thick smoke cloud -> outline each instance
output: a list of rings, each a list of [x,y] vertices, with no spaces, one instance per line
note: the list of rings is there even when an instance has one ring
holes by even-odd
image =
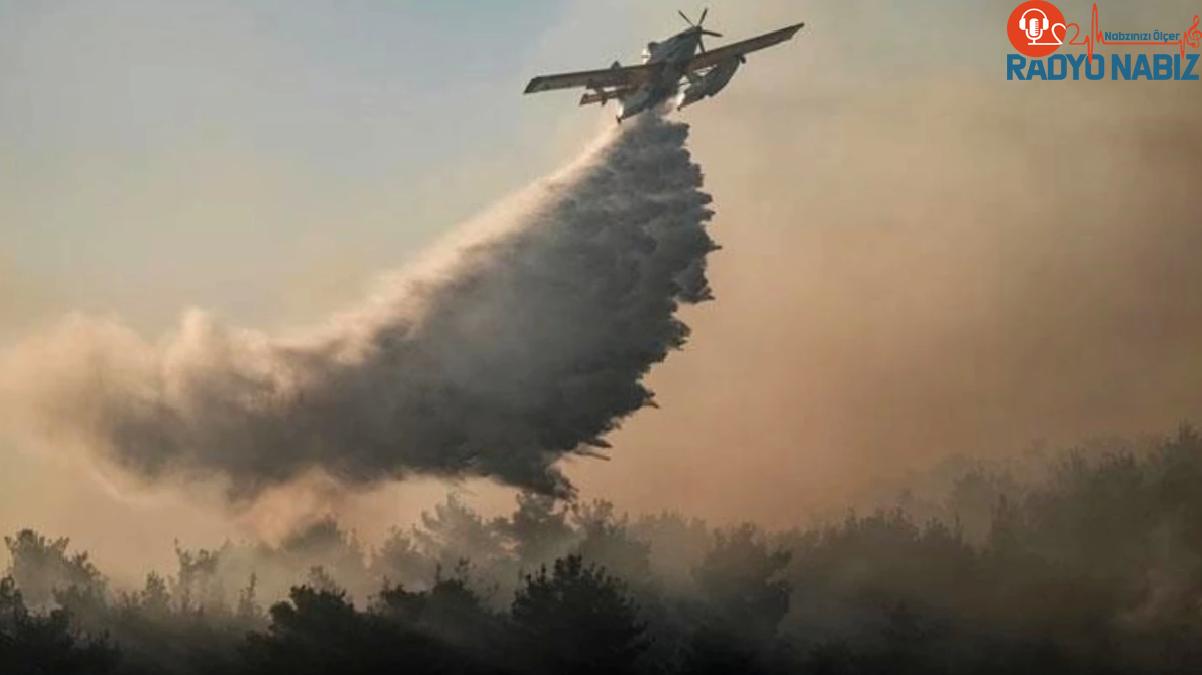
[[[346,483],[364,483],[416,473],[487,476],[514,486],[564,496],[573,488],[553,464],[567,453],[588,454],[620,420],[654,401],[640,380],[650,367],[685,342],[689,329],[673,315],[679,305],[711,298],[705,275],[705,254],[716,248],[703,227],[711,216],[700,170],[685,148],[687,126],[648,115],[614,132],[568,170],[533,187],[509,214],[486,219],[487,230],[462,241],[445,257],[392,279],[378,296],[362,308],[333,318],[320,332],[287,340],[225,326],[204,312],[190,311],[174,334],[153,345],[113,322],[79,318],[68,321],[52,336],[38,336],[8,355],[9,392],[23,408],[19,416],[56,442],[82,444],[137,476],[153,479],[171,475],[215,475],[229,479],[231,496],[244,499],[317,468]]]

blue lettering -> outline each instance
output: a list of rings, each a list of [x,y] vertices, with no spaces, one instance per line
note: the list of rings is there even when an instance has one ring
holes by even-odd
[[[1174,79],[1173,55],[1158,53],[1153,55],[1153,80],[1170,80]]]
[[[1081,79],[1081,65],[1085,62],[1086,54],[1067,54],[1065,57],[1069,66],[1072,68],[1072,79],[1076,81]]]
[[[1074,81],[1084,79],[1095,81],[1106,78],[1107,57],[1103,54],[1094,54],[1090,57],[1082,53],[1055,54],[1045,58],[1029,58],[1016,53],[1008,53],[1006,57],[1006,79],[1023,81],[1034,80],[1062,81],[1070,78]],[[1111,66],[1110,80],[1199,81],[1202,77],[1198,71],[1198,64],[1202,58],[1200,54],[1129,53],[1108,55]]]
[[[1192,53],[1185,55],[1186,59],[1185,66],[1180,79],[1188,81],[1199,81],[1199,75],[1194,72],[1195,66],[1197,65],[1199,54]]]
[[[1133,79],[1137,79],[1142,78],[1146,80],[1152,79],[1151,68],[1147,54],[1137,54],[1133,71]]]
[[[1062,80],[1066,79],[1067,73],[1067,63],[1063,55],[1056,54],[1048,58],[1048,74],[1047,79],[1052,80]]]
[[[1123,80],[1131,79],[1131,54],[1126,54],[1122,55],[1116,54],[1112,54],[1112,80],[1125,79]]]
[[[1012,79],[1025,80],[1022,69],[1026,62],[1026,58],[1019,54],[1007,54],[1006,75],[1007,80],[1014,80]]]

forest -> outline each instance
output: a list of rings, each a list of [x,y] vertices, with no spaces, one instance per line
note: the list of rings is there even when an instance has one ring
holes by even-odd
[[[521,492],[509,516],[484,518],[454,494],[377,545],[367,546],[332,518],[312,522],[276,544],[228,542],[212,549],[176,546],[177,569],[146,571],[142,588],[116,588],[90,558],[66,538],[25,529],[5,537],[8,561],[0,587],[0,673],[720,673],[1202,673],[1202,436],[1190,425],[1159,439],[1091,443],[1014,460],[951,460],[877,507],[772,530],[752,524],[717,526],[677,513],[625,515],[603,500],[569,502]]]

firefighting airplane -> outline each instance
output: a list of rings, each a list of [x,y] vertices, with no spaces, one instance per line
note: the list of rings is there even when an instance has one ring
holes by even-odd
[[[678,109],[707,97],[713,96],[726,86],[740,65],[745,62],[745,54],[789,40],[805,23],[798,23],[760,36],[707,51],[702,43],[702,36],[721,37],[721,34],[702,28],[709,9],[705,9],[695,24],[683,12],[677,11],[690,27],[661,42],[650,42],[642,53],[642,65],[622,66],[616,61],[607,69],[562,73],[535,77],[527,84],[526,94],[557,89],[583,87],[590,89],[581,98],[579,104],[604,103],[611,99],[619,100],[618,122],[635,115],[676,96]],[[686,81],[682,91],[682,78]]]

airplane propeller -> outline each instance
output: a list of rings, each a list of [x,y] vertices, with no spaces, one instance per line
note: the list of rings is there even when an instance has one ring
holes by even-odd
[[[687,24],[699,34],[698,41],[698,46],[703,54],[706,50],[703,43],[700,38],[700,35],[722,38],[722,34],[712,31],[703,28],[703,23],[708,14],[708,6],[703,11],[696,23],[690,20],[688,16],[682,11],[678,9],[678,13]]]

